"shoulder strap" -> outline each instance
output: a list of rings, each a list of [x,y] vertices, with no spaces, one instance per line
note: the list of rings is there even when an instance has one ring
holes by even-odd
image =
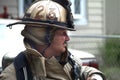
[[[22,52],[14,59],[14,65],[16,70],[16,77],[17,77],[17,80],[25,80],[28,79],[28,80],[33,80],[32,73],[31,70],[27,60],[26,58],[24,52]],[[25,73],[25,71],[27,72]],[[26,74],[27,73],[27,74]],[[27,77],[27,78],[26,78]]]
[[[69,62],[70,63],[72,67],[71,72],[72,80],[83,80],[81,76],[81,67],[78,62],[74,60],[72,56],[74,55],[71,55],[70,51],[69,54],[70,54],[68,58]]]

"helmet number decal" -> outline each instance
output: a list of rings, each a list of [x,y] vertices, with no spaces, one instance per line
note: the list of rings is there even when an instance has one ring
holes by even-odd
[[[35,19],[39,19],[44,18],[44,16],[40,14],[44,9],[44,5],[43,7],[42,5],[38,7],[38,12],[36,14]]]
[[[55,8],[51,8],[48,10],[50,10],[47,16],[48,21],[49,20],[53,20],[57,21],[56,13],[55,12]]]

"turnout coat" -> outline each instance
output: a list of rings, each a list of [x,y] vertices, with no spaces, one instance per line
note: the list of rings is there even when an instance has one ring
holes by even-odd
[[[77,75],[81,77],[78,79],[76,79],[72,78],[77,76],[73,74],[72,75],[73,64],[70,63],[68,57],[69,56],[71,56],[67,54],[67,56],[63,56],[64,58],[62,59],[66,61],[65,62],[61,62],[61,64],[54,56],[49,59],[47,59],[41,55],[38,51],[32,48],[28,47],[27,48],[26,50],[18,55],[13,63],[12,63],[7,67],[5,69],[0,75],[0,80],[18,80],[19,77],[19,80],[85,80],[90,76],[93,74],[99,74],[103,77],[104,77],[103,73],[96,69],[91,67],[86,66],[82,66],[80,62],[81,61],[79,61],[75,58],[73,56],[72,60],[76,61],[72,63],[77,64],[78,64],[77,67],[79,69],[75,70],[73,70],[80,74]],[[24,62],[24,59],[27,61],[27,66],[26,68],[26,63],[22,63],[23,60]],[[23,55],[22,57],[24,56],[24,58],[23,58],[20,57],[21,54]],[[22,70],[22,75],[20,70],[20,69]],[[20,76],[18,72],[20,72],[21,75]],[[17,64],[17,68],[16,66]],[[24,75],[24,79],[23,77]]]

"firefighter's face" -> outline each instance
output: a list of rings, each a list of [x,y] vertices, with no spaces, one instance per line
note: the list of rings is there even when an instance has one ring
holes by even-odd
[[[66,30],[61,29],[57,29],[59,30],[56,30],[54,37],[51,43],[50,48],[52,48],[53,49],[55,53],[53,53],[57,56],[61,55],[61,53],[65,52],[66,48],[65,48],[67,45],[67,41],[71,40],[70,39],[68,35]]]

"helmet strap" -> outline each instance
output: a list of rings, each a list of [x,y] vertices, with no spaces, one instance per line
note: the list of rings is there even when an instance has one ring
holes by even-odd
[[[51,44],[51,40],[50,36],[51,38],[50,33],[51,28],[46,28],[46,34],[45,38],[46,44],[47,42],[49,46]]]
[[[49,47],[51,43],[51,41],[50,36],[51,38],[50,33],[51,28],[47,27],[49,28],[46,28],[46,31],[45,42],[48,44],[47,47],[45,47],[41,53],[44,57],[45,51],[48,47]]]

